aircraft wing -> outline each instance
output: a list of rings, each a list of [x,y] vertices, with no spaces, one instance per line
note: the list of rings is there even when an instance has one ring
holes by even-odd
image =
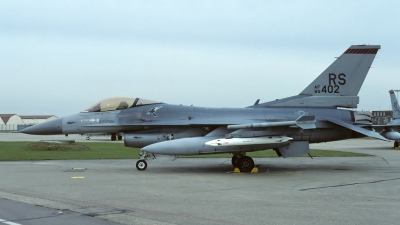
[[[338,125],[349,129],[366,136],[375,138],[381,140],[386,141],[390,141],[379,134],[373,131],[368,130],[351,124],[345,123],[339,120],[333,118],[329,118],[325,117],[326,118],[320,118],[330,122]]]

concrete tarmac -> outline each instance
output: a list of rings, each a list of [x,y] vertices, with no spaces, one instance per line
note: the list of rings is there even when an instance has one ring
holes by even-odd
[[[68,210],[63,210],[51,209],[39,206],[3,199],[0,198],[0,224],[17,225],[55,225],[53,224],[62,225],[74,225],[78,224],[93,225],[117,225],[120,223],[115,223],[105,220],[70,211]]]
[[[253,159],[259,168],[259,173],[246,173],[234,174],[229,158],[223,159],[199,159],[179,158],[175,161],[170,161],[165,158],[150,161],[146,171],[136,171],[135,160],[68,160],[34,161],[0,162],[0,198],[56,209],[61,209],[123,224],[398,224],[400,219],[399,211],[400,205],[400,150],[392,150],[393,143],[369,139],[353,139],[348,140],[310,145],[314,149],[326,149],[367,153],[373,155],[368,157],[353,157],[279,158],[259,158]],[[24,134],[7,134],[7,140],[24,138]],[[31,136],[41,140],[48,139],[57,140],[65,137]],[[0,141],[4,141],[4,134],[0,134]]]

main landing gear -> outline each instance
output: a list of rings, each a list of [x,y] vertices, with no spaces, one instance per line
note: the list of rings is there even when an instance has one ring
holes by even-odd
[[[239,168],[239,170],[243,172],[247,172],[251,171],[254,167],[254,162],[252,158],[248,156],[245,155],[245,153],[240,152],[238,153],[234,153],[234,154],[231,161],[233,166]]]
[[[111,141],[116,141],[118,138],[118,140],[122,140],[122,136],[120,135],[117,136],[116,134],[112,134],[111,137]]]
[[[399,143],[400,141],[395,141],[394,144],[394,148],[398,148],[399,147]]]

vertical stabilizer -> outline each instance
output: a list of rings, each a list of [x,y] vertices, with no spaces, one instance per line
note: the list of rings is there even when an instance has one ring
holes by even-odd
[[[381,45],[352,45],[326,69],[312,82],[298,95],[265,103],[255,107],[333,107],[356,108],[359,101],[358,94],[374,59]]]
[[[299,94],[318,96],[357,96],[359,92],[374,59],[380,47],[379,45],[352,45],[324,71],[306,88]]]
[[[400,119],[400,108],[398,102],[398,101],[393,90],[391,90],[389,91],[391,100],[393,115],[393,119]]]

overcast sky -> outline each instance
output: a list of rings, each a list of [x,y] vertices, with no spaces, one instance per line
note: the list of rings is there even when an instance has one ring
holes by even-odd
[[[259,98],[263,102],[298,94],[352,44],[379,44],[381,48],[361,89],[359,110],[376,110],[390,109],[389,89],[400,89],[400,1],[248,1],[204,1],[117,1],[82,1],[7,1],[0,0],[0,90],[1,102],[0,113],[13,113],[21,115],[35,115],[39,114],[65,116],[81,111],[99,100],[111,97],[138,97],[170,103],[212,107],[244,107],[252,104]]]

